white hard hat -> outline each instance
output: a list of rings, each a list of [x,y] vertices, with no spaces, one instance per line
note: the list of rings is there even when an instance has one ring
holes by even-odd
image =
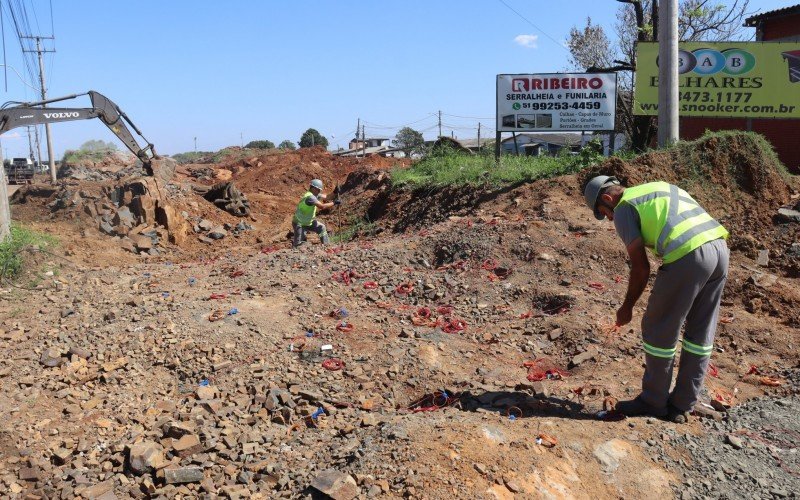
[[[310,186],[310,187],[315,188],[321,190],[323,189],[323,181],[319,179],[315,179],[311,181]]]
[[[585,200],[588,207],[593,210],[596,219],[602,220],[605,216],[597,210],[597,200],[601,191],[605,188],[612,185],[621,185],[617,177],[600,175],[593,178],[586,184],[584,192]]]

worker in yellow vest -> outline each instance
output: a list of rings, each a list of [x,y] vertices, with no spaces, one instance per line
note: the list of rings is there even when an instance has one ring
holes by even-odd
[[[329,243],[329,236],[325,225],[316,219],[317,210],[330,208],[341,203],[338,199],[333,202],[326,202],[327,196],[322,193],[323,187],[323,182],[318,179],[313,179],[310,184],[309,189],[303,196],[297,206],[295,214],[292,221],[293,231],[293,247],[299,247],[305,240],[305,235],[306,231],[312,231],[318,234],[322,243],[326,245]]]
[[[644,248],[649,248],[662,259],[642,322],[642,333],[646,362],[641,394],[633,400],[618,402],[616,411],[628,416],[649,415],[665,417],[676,423],[687,422],[702,387],[712,352],[721,298],[728,274],[729,252],[726,242],[728,231],[708,214],[687,192],[666,182],[652,182],[625,189],[615,177],[597,175],[586,184],[584,192],[585,200],[598,220],[606,218],[614,222],[618,234],[626,246],[631,265],[627,292],[623,303],[616,313],[616,324],[622,327],[631,321],[633,307],[647,286],[651,268]],[[671,393],[674,359],[681,329],[685,325],[678,375]]]

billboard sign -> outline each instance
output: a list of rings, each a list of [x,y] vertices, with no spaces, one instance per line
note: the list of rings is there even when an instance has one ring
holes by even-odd
[[[679,44],[679,115],[686,116],[759,118],[800,118],[800,43],[764,42],[688,42]],[[642,115],[658,115],[658,42],[639,42],[637,50],[637,62],[634,113]]]
[[[548,74],[505,74],[497,75],[497,132],[535,132],[600,131],[614,130],[616,110],[616,73],[550,73]]]

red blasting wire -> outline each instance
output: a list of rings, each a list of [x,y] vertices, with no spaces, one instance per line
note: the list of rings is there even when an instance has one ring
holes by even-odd
[[[417,310],[416,315],[421,318],[426,319],[430,318],[432,313],[430,308],[426,307],[422,307]]]
[[[395,290],[396,293],[402,295],[407,295],[411,293],[414,289],[414,287],[412,283],[404,283],[402,284],[397,286]]]
[[[452,313],[454,311],[454,307],[451,305],[441,305],[436,308],[437,313],[444,315],[448,315]]]
[[[330,371],[337,371],[342,369],[346,365],[341,359],[337,358],[330,358],[323,361],[322,363],[322,367]]]
[[[336,330],[346,333],[353,331],[354,327],[352,324],[346,322],[342,322],[336,326]]]
[[[450,320],[445,320],[445,324],[443,325],[442,330],[446,333],[459,333],[465,331],[467,327],[466,321],[460,319],[454,318],[448,319]]]
[[[605,290],[605,286],[603,283],[597,282],[588,282],[587,285],[591,288],[602,291],[603,290]]]
[[[485,270],[491,271],[497,268],[498,264],[496,260],[494,259],[485,259],[481,265],[481,268]]]
[[[371,290],[373,289],[377,289],[379,285],[378,284],[377,282],[373,281],[366,281],[368,282],[364,282],[363,287],[365,289]]]

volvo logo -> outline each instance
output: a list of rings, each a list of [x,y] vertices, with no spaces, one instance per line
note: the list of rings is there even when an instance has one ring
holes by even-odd
[[[43,113],[43,116],[48,119],[53,118],[77,118],[80,116],[79,112],[60,112],[56,113]]]

